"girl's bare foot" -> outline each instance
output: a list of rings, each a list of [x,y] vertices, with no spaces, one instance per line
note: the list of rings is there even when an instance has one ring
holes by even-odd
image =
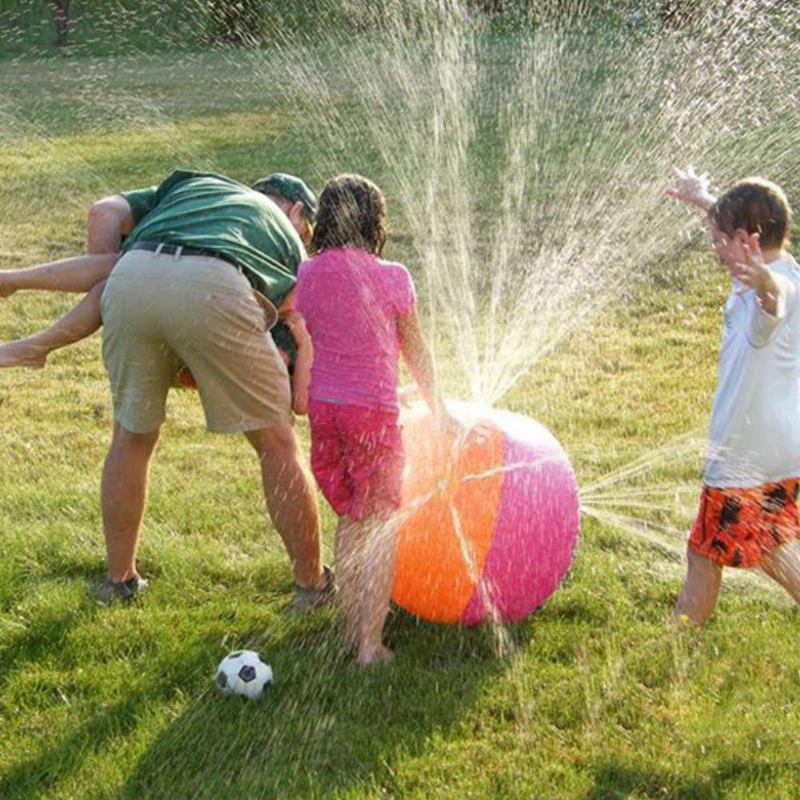
[[[394,658],[394,654],[392,650],[380,644],[377,648],[368,648],[362,647],[360,650],[356,660],[358,665],[362,667],[370,666],[389,662]]]
[[[24,367],[36,369],[40,369],[44,367],[49,353],[49,349],[31,337],[30,338],[13,341],[0,346],[0,368],[7,367]]]

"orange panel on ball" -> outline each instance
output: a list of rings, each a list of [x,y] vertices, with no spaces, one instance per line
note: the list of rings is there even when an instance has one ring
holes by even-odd
[[[486,425],[479,435],[473,434],[455,451],[453,437],[437,431],[428,413],[416,408],[403,417],[406,462],[404,488],[403,521],[398,530],[393,598],[398,605],[430,621],[458,622],[475,589],[491,544],[503,480],[502,468],[504,456],[503,434],[495,425]],[[461,530],[461,537],[456,532],[456,517]]]

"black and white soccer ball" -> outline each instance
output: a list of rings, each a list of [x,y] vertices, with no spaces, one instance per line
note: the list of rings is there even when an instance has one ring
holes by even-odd
[[[230,653],[220,663],[216,674],[215,683],[220,690],[227,694],[238,694],[254,700],[261,696],[264,690],[273,682],[273,672],[270,665],[264,663],[256,652],[248,650],[242,650]]]

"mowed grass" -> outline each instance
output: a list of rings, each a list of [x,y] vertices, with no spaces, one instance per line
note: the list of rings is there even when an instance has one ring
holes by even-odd
[[[291,577],[281,544],[264,514],[255,459],[242,439],[207,435],[195,395],[175,392],[154,465],[140,561],[152,589],[140,605],[107,609],[97,605],[91,592],[105,572],[97,492],[112,418],[97,337],[52,357],[45,372],[3,371],[0,377],[0,790],[1,798],[588,798],[794,798],[800,795],[798,766],[800,677],[796,613],[783,598],[756,580],[728,581],[715,619],[704,630],[672,632],[665,625],[680,584],[682,528],[654,542],[629,528],[608,526],[585,516],[574,566],[559,591],[528,621],[506,629],[436,627],[394,612],[386,634],[398,657],[389,668],[362,673],[339,652],[340,612],[290,615]],[[0,130],[0,259],[6,268],[79,250],[87,204],[102,194],[153,183],[178,164],[207,166],[246,180],[278,167],[317,178],[349,165],[318,162],[304,147],[303,119],[265,90],[259,97],[226,96],[211,80],[227,64],[199,58],[189,95],[164,58],[138,62],[140,87],[112,79],[105,100],[119,92],[116,107],[139,109],[119,125],[99,111],[69,111],[68,88],[79,102],[81,76],[94,70],[114,76],[117,61],[25,63],[2,69],[10,80]],[[665,454],[639,482],[700,486],[697,459],[670,460],[685,436],[704,437],[714,384],[725,279],[709,257],[688,254],[676,243],[675,257],[684,259],[669,281],[643,281],[522,379],[502,404],[542,420],[566,446],[583,486],[659,449]],[[226,652],[244,645],[259,650],[275,671],[275,685],[259,704],[220,696],[211,685],[215,665]],[[0,302],[0,340],[25,335],[68,307],[73,298],[31,294]],[[402,227],[388,246],[393,258],[410,259]],[[334,519],[321,503],[328,559]],[[353,152],[350,168],[371,173],[366,155]],[[297,425],[307,447],[307,426]]]

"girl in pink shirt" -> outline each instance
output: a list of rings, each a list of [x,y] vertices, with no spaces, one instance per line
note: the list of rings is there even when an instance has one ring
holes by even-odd
[[[449,427],[461,427],[447,412],[435,386],[432,358],[424,340],[415,307],[415,292],[406,267],[379,259],[386,239],[386,203],[382,191],[368,179],[357,175],[342,175],[330,181],[322,192],[312,246],[316,255],[299,267],[295,304],[305,319],[313,347],[308,402],[312,446],[311,467],[321,490],[339,517],[335,549],[338,581],[346,615],[348,638],[356,647],[360,666],[387,660],[393,655],[381,640],[392,588],[395,526],[391,519],[401,504],[401,482],[404,459],[398,404],[398,360],[401,353],[436,417]]]

